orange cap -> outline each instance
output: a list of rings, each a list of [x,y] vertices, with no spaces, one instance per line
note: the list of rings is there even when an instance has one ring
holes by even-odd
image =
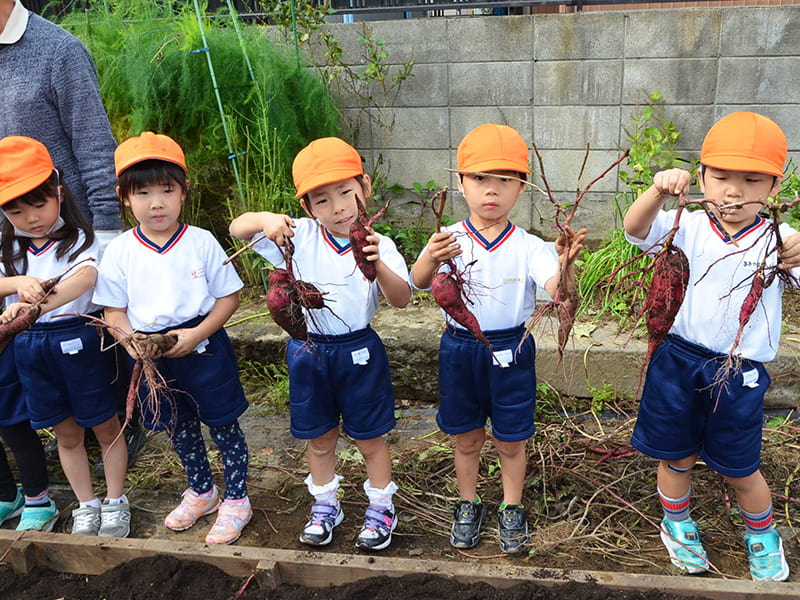
[[[310,191],[320,186],[356,177],[364,174],[361,156],[356,149],[342,139],[335,137],[327,137],[314,140],[301,150],[294,159],[292,169],[293,178],[297,193],[295,197],[300,198]]]
[[[180,146],[170,137],[162,134],[158,134],[145,130],[141,135],[132,137],[122,142],[116,149],[114,156],[117,177],[128,167],[143,161],[154,159],[173,163],[181,167],[184,171],[188,173],[184,153]]]
[[[779,177],[783,177],[783,170],[787,157],[787,140],[782,130],[774,121],[760,114],[742,111],[730,114],[718,121],[707,133],[702,146],[700,158],[701,164],[720,169],[765,173]]]
[[[491,123],[487,123],[479,126],[468,133],[459,144],[457,152],[457,171],[462,172],[485,172],[499,170],[508,170],[523,173],[530,173],[528,162],[529,154],[527,144],[516,130],[510,127]]]
[[[0,206],[5,204],[33,190],[46,181],[52,174],[55,168],[51,157],[45,146],[40,142],[32,138],[21,136],[8,136],[0,140]]]

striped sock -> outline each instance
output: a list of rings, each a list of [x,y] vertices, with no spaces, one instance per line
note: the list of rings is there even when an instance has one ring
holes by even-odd
[[[25,506],[43,506],[49,504],[49,499],[48,490],[46,489],[38,495],[32,496],[25,496]]]
[[[746,511],[739,506],[739,509],[745,524],[747,534],[762,534],[767,532],[772,528],[773,520],[773,508],[771,504],[765,511],[758,513],[750,513]]]
[[[658,492],[660,500],[666,519],[672,521],[684,521],[689,519],[691,495],[691,488],[681,497],[676,499],[667,497],[659,488]]]

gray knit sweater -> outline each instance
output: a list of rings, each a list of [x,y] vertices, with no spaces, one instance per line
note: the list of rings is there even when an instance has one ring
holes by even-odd
[[[65,30],[31,12],[25,33],[16,44],[0,45],[0,136],[23,135],[39,140],[47,147],[56,165],[64,171],[66,181],[88,221],[98,230],[120,229],[119,206],[115,191],[116,180],[114,170],[113,153],[116,145],[100,96],[95,66],[87,50],[79,40]]]

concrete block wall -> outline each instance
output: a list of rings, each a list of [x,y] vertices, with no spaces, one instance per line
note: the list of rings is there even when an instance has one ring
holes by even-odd
[[[682,135],[677,148],[685,159],[697,158],[704,133],[718,118],[737,110],[754,110],[775,119],[785,130],[795,162],[800,156],[800,5],[772,7],[620,11],[545,15],[433,18],[370,22],[368,26],[376,39],[386,40],[390,63],[396,66],[413,56],[413,77],[402,84],[395,98],[381,98],[381,109],[360,106],[358,96],[343,98],[347,116],[358,118],[358,145],[371,167],[379,163],[388,184],[434,181],[455,188],[453,176],[445,169],[455,167],[455,150],[462,136],[478,124],[491,121],[510,125],[541,149],[545,172],[559,202],[568,203],[575,198],[578,174],[587,142],[592,147],[580,186],[584,186],[614,161],[627,145],[625,130],[642,92],[661,91],[667,103],[667,114]],[[594,186],[577,213],[575,225],[588,227],[594,240],[616,225],[613,198],[621,190],[615,172]],[[549,237],[555,210],[541,194],[533,192],[516,208],[513,218],[518,225]],[[328,24],[329,29],[340,41],[345,62],[357,68],[364,65],[359,38],[364,24]],[[456,218],[463,216],[464,203],[456,198],[452,206]]]

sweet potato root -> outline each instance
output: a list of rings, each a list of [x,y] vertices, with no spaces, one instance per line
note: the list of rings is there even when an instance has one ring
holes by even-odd
[[[454,269],[449,272],[441,271],[435,275],[432,284],[432,293],[437,304],[454,320],[469,331],[493,353],[492,347],[489,341],[483,333],[477,320],[473,313],[469,310],[464,292],[464,281],[461,275]]]
[[[295,277],[292,264],[294,245],[287,237],[285,245],[284,256],[285,268],[276,268],[270,274],[268,281],[268,290],[266,298],[267,307],[274,321],[293,338],[304,341],[308,339],[308,330],[303,308],[310,310],[327,308],[324,301],[324,293],[311,283],[299,280]]]
[[[30,328],[36,321],[41,313],[41,306],[37,304],[25,304],[17,313],[15,317],[11,321],[0,326],[0,351],[1,353],[14,338],[18,334]]]
[[[356,198],[358,209],[358,218],[350,225],[349,236],[350,244],[354,259],[359,269],[362,273],[370,282],[374,281],[377,275],[375,262],[368,260],[364,251],[364,247],[368,245],[367,238],[370,232],[369,230],[374,224],[385,212],[390,204],[388,203],[374,215],[369,218],[363,202],[357,194]]]
[[[682,304],[688,284],[690,274],[688,260],[684,252],[670,243],[659,252],[654,261],[651,281],[645,301],[645,309],[646,325],[648,333],[648,347],[645,363],[648,363],[656,349],[666,337]]]

